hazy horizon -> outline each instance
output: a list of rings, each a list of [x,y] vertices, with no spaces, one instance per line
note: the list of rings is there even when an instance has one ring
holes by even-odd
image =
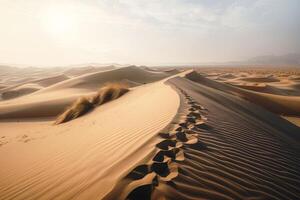
[[[0,10],[0,23],[3,29],[0,33],[0,63],[5,63],[46,66],[58,66],[82,63],[109,63],[153,65],[163,63],[201,63],[224,62],[246,60],[253,57],[267,55],[282,55],[300,52],[300,14],[297,10],[300,6],[300,1],[294,0],[274,0],[238,1],[232,0],[220,1],[172,0],[168,1],[164,0],[147,1],[143,0],[105,0],[101,1],[91,0],[83,1],[77,0],[49,1],[36,1],[2,0]]]

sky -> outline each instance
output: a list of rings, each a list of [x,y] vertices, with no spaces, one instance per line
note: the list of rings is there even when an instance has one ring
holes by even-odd
[[[0,0],[0,63],[5,63],[46,66],[55,66],[88,63],[104,63],[137,64],[141,65],[202,63],[244,60],[252,57],[264,55],[279,55],[291,53],[300,53],[300,0],[158,0],[29,0]]]

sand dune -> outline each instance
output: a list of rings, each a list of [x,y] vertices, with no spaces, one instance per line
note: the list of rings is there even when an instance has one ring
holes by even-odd
[[[1,96],[3,100],[11,99],[26,95],[32,93],[41,89],[42,88],[40,85],[36,84],[28,83],[14,88],[14,89],[3,91],[5,92],[2,92]]]
[[[17,118],[26,118],[49,117],[55,117],[63,111],[65,107],[69,105],[81,96],[91,95],[107,82],[118,82],[132,87],[162,79],[171,75],[163,72],[152,73],[133,66],[110,71],[98,72],[81,76],[66,80],[42,89],[24,97],[5,102],[0,103],[0,119]]]
[[[5,83],[8,87],[15,86],[19,86],[23,84],[28,83],[32,81],[39,80],[50,77],[58,76],[62,74],[62,72],[66,69],[57,67],[51,68],[47,68],[27,67],[22,68],[5,66],[0,66],[1,70],[0,71],[0,83]]]
[[[8,86],[5,85],[3,84],[0,84],[0,90]]]
[[[230,73],[226,73],[226,74],[219,75],[218,77],[224,79],[229,79],[238,78],[236,76]]]
[[[250,89],[231,85],[239,81],[231,81],[240,78],[241,74],[232,73],[233,76],[225,76],[226,80],[215,80],[224,73],[205,77],[196,72],[186,71],[172,76],[166,72],[152,72],[134,67],[130,67],[109,71],[91,73],[66,80],[31,94],[11,100],[0,102],[0,109],[0,196],[0,200],[15,199],[92,199],[119,200],[162,199],[168,200],[179,199],[296,199],[300,196],[300,129],[279,115],[299,114],[299,97],[254,91]],[[54,115],[78,97],[95,94],[93,89],[108,81],[119,81],[132,84],[130,91],[119,98],[95,108],[83,116],[59,125],[54,125]],[[295,80],[283,82],[281,78],[276,82],[260,82],[270,90],[297,86]],[[284,79],[289,79],[291,75],[286,75]]]
[[[250,77],[244,78],[240,78],[238,79],[242,81],[255,82],[265,82],[263,83],[268,82],[277,82],[280,80],[270,76],[268,77]]]
[[[93,91],[103,84],[108,82],[115,81],[122,82],[126,83],[126,80],[129,80],[128,84],[130,85],[132,81],[138,84],[142,84],[151,82],[162,79],[169,75],[161,72],[157,73],[152,73],[139,68],[135,66],[129,66],[131,67],[126,67],[114,70],[102,72],[99,72],[88,74],[71,79],[52,86],[38,92],[39,93],[43,93],[51,91],[55,91],[64,89],[68,88],[75,88],[85,90]]]
[[[41,79],[30,81],[20,84],[8,87],[5,88],[1,90],[1,95],[2,99],[8,100],[6,99],[11,99],[22,96],[32,93],[41,89],[57,83],[65,80],[69,79],[67,76],[63,75],[56,75],[58,76],[49,77]]]
[[[104,71],[116,69],[116,67],[114,66],[103,66],[99,67],[89,66],[86,66],[82,67],[74,67],[63,72],[65,75],[70,76],[76,77],[74,76],[80,76],[85,74],[97,72],[102,71]]]
[[[54,122],[20,122],[0,123],[1,135],[10,138],[8,143],[0,147],[0,199],[96,199],[100,199],[108,193],[119,179],[130,170],[135,164],[143,161],[148,154],[153,154],[153,147],[157,140],[154,136],[170,122],[176,113],[179,105],[179,95],[162,81],[159,82],[143,85],[134,89],[122,97],[110,103],[101,106],[85,116],[58,126],[49,125]],[[20,141],[14,141],[15,136]]]
[[[300,129],[266,110],[235,96],[214,88],[209,81],[204,84],[188,80],[192,77],[188,74],[187,79],[181,78],[172,79],[168,81],[176,87],[181,95],[181,105],[177,116],[167,128],[159,133],[160,141],[156,145],[156,154],[136,167],[124,177],[104,199],[144,199],[252,199],[297,199],[300,194],[299,184],[300,184],[300,156],[299,151],[300,137],[298,133]]]
[[[246,69],[242,68],[208,68],[199,70],[200,73],[210,79],[215,80],[221,83],[225,83],[234,86],[234,88],[227,88],[226,90],[234,91],[250,101],[267,108],[271,111],[276,113],[293,123],[299,126],[298,122],[300,118],[299,113],[299,106],[300,88],[299,76],[300,72],[298,68],[250,68]],[[227,79],[219,78],[227,74],[234,74],[235,78],[230,77]],[[222,84],[217,87],[225,88]],[[243,90],[236,90],[236,88],[240,88]],[[211,74],[213,76],[206,76]]]
[[[35,83],[43,87],[47,87],[60,82],[63,81],[68,80],[69,78],[69,77],[63,74],[62,75],[52,76],[54,77],[49,77],[33,81],[32,83]]]
[[[287,115],[293,115],[300,116],[300,107],[297,105],[300,105],[300,97],[298,96],[286,96],[270,94],[263,93],[259,93],[254,91],[246,90],[236,87],[230,85],[226,85],[204,77],[199,74],[195,72],[194,72],[190,74],[189,73],[188,78],[192,80],[208,86],[211,87],[218,89],[224,92],[229,93],[243,97],[243,98],[262,106],[268,109],[273,112],[280,114]]]

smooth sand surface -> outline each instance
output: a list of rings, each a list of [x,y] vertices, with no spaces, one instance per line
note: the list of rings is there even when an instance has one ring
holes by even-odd
[[[110,71],[90,73],[63,81],[57,83],[44,88],[33,93],[25,96],[7,101],[0,102],[0,119],[29,118],[54,117],[63,112],[64,108],[81,96],[89,95],[97,91],[100,87],[109,82],[120,82],[131,87],[160,80],[171,75],[171,74],[163,72],[149,72],[134,66],[131,66]]]
[[[103,199],[107,200],[122,199],[162,199],[166,200],[181,199],[296,199],[300,196],[300,128],[286,120],[295,121],[290,115],[298,116],[298,72],[278,73],[266,70],[261,71],[253,70],[203,70],[199,73],[188,71],[172,76],[177,71],[163,72],[158,70],[130,67],[121,72],[117,70],[105,72],[109,77],[97,72],[74,77],[19,98],[0,103],[0,178],[0,199]],[[79,96],[92,94],[97,84],[101,85],[107,79],[135,83],[128,93],[116,100],[100,106],[83,116],[61,125],[53,125],[55,113],[62,109]],[[268,90],[257,90],[252,88],[267,86]],[[137,80],[132,73],[140,75]]]
[[[50,121],[0,122],[1,136],[6,143],[0,147],[0,199],[100,199],[112,189],[113,185],[137,163],[144,159],[147,155],[153,153],[155,143],[153,137],[170,122],[175,115],[179,105],[179,98],[177,93],[162,81],[138,87],[119,99],[99,107],[87,115],[62,125],[53,126]]]
[[[3,100],[11,99],[23,96],[37,91],[50,86],[52,85],[68,79],[69,79],[69,77],[65,75],[61,74],[63,75],[59,75],[51,77],[44,78],[36,80],[27,81],[26,83],[23,83],[4,88],[1,91],[1,96]]]
[[[300,118],[300,70],[297,68],[285,68],[281,67],[273,68],[250,68],[210,68],[198,70],[202,76],[209,78],[220,83],[226,83],[228,87],[221,84],[213,83],[214,87],[220,87],[229,92],[240,95],[245,99],[266,108],[271,111],[282,116],[293,123],[297,122]]]
[[[84,66],[70,67],[65,67],[45,68],[29,67],[21,68],[5,66],[0,66],[0,100],[7,100],[27,95],[60,82],[67,80],[67,79],[94,73],[107,71],[112,70],[117,68],[114,66],[101,66],[103,67],[88,66],[82,65]]]

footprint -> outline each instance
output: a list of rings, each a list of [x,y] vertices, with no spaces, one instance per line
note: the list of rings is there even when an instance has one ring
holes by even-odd
[[[172,148],[176,147],[176,145],[177,141],[168,139],[167,140],[163,140],[163,141],[157,144],[156,145],[157,148],[164,150],[168,150]]]
[[[180,127],[184,129],[188,129],[189,123],[187,122],[183,122],[179,124]],[[178,130],[181,131],[182,131],[182,129]]]
[[[202,110],[202,106],[198,105],[192,105],[193,108],[200,110]]]
[[[168,150],[166,151],[162,150],[157,153],[153,159],[153,161],[160,162],[165,162],[171,159],[173,160],[182,161],[184,158],[183,150],[182,150],[178,148],[173,148],[175,149]]]
[[[140,165],[138,166],[131,171],[126,177],[127,178],[133,179],[136,180],[144,178],[145,176],[151,172],[151,170],[149,166],[147,165]]]
[[[196,124],[195,127],[196,129],[211,130],[213,129],[213,127],[208,125],[207,124],[203,122],[200,122]]]
[[[175,134],[161,132],[160,131],[159,136],[165,139],[171,139],[174,135]]]
[[[187,110],[191,111],[197,111],[197,109],[193,107],[192,107]]]
[[[166,177],[168,176],[170,172],[168,164],[168,162],[154,162],[151,166],[152,171],[156,173],[157,174],[162,177]]]
[[[151,196],[153,191],[156,186],[158,186],[158,178],[156,174],[155,173],[151,173],[142,179],[135,181],[134,181],[130,183],[125,187],[124,191],[127,191],[133,188],[134,188],[127,196],[128,197],[124,198],[126,196],[121,195],[120,194],[120,199],[133,200],[139,200],[143,199],[147,200],[151,200]]]
[[[194,116],[190,116],[189,118],[189,115],[186,119],[187,122],[190,123],[196,123],[196,119],[198,119]]]
[[[182,142],[187,144],[191,144],[199,142],[198,141],[198,139],[196,134],[187,134],[183,132],[178,132],[176,135],[177,139]]]
[[[151,196],[152,192],[154,189],[153,185],[151,184],[146,185],[140,186],[136,188],[127,196],[126,200],[142,200],[140,199],[147,200],[151,200]]]
[[[199,119],[200,118],[202,118],[202,115],[198,112],[193,111],[191,112],[186,116],[191,117],[195,117]]]

